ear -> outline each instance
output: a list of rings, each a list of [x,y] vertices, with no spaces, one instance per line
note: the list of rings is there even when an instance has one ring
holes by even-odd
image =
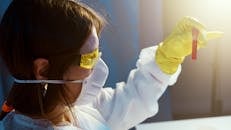
[[[34,74],[36,79],[41,80],[47,79],[46,73],[49,67],[49,61],[47,59],[41,58],[37,58],[36,61],[35,59],[33,63],[34,67],[33,65],[34,69]]]

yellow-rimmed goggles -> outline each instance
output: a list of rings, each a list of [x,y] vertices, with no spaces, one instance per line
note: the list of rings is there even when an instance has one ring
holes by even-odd
[[[100,53],[98,48],[93,51],[93,52],[85,54],[81,54],[80,61],[80,67],[87,69],[92,69],[94,67],[98,60],[101,55],[101,51]]]

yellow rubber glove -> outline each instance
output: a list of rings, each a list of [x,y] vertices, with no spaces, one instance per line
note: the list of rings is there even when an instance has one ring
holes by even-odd
[[[189,17],[184,17],[177,25],[169,36],[161,43],[160,43],[156,52],[156,59],[155,59],[157,64],[163,72],[167,74],[171,74],[175,73],[178,67],[183,61],[185,57],[186,56],[190,55],[192,51],[192,39],[193,41],[192,29],[196,29],[199,32],[197,42],[197,49],[198,49],[205,46],[208,41],[208,40],[217,38],[221,37],[223,33],[221,32],[214,31],[212,32],[208,32],[204,26],[197,20],[195,18]]]

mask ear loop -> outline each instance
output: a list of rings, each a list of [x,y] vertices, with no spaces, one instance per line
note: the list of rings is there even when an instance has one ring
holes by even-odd
[[[21,80],[14,78],[14,82],[16,83],[27,84],[37,84],[35,83],[43,84],[47,84],[45,83],[50,84],[58,84],[73,83],[81,83],[84,81],[82,80],[73,80],[69,81],[61,80]]]
[[[44,111],[44,101],[43,101],[46,94],[47,89],[48,85],[48,83],[41,83],[42,87],[43,88],[38,88],[38,93],[37,93],[39,101],[40,111],[41,111],[41,115],[45,117],[46,115]]]
[[[45,85],[43,87],[43,97],[45,97],[47,91],[48,85],[48,83],[41,83],[41,85]]]
[[[48,83],[46,83],[42,82],[41,85],[42,88],[39,88],[38,91],[38,95],[39,103],[41,114],[42,116],[47,118],[47,116],[44,111],[44,99],[46,95],[48,86]]]

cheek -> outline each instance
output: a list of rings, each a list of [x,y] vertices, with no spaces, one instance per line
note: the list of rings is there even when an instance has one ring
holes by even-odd
[[[82,68],[78,66],[73,66],[69,68],[66,72],[63,77],[64,80],[82,80],[88,76],[89,76],[92,70]]]
[[[63,77],[64,80],[82,80],[84,79],[91,74],[92,70],[86,69],[84,69],[78,66],[73,66],[69,68],[66,72]],[[76,100],[80,94],[82,88],[82,84],[81,83],[77,84],[72,83],[69,83],[65,84],[66,89],[65,90],[66,94],[68,97],[68,98],[72,103],[76,101]]]
[[[66,89],[66,92],[68,96],[68,98],[72,103],[76,101],[76,100],[79,96],[81,92],[82,88],[82,84],[67,84],[65,85]]]

